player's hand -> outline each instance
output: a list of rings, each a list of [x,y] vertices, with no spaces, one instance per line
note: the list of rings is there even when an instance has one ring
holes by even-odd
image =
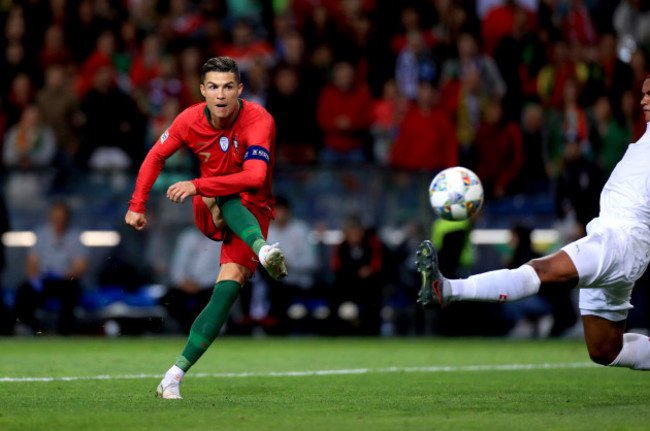
[[[176,203],[183,203],[186,198],[192,196],[196,195],[197,191],[195,185],[190,181],[182,181],[174,184],[169,187],[167,191],[167,198]]]
[[[125,216],[125,222],[132,227],[137,230],[141,230],[145,227],[147,222],[145,214],[141,213],[133,212],[135,211],[128,210]]]

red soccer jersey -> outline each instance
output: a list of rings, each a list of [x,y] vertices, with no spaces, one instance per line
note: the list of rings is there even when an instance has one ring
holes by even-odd
[[[128,207],[132,211],[143,213],[148,195],[166,160],[184,144],[200,158],[200,178],[192,180],[199,195],[209,197],[224,196],[239,193],[242,200],[258,208],[262,214],[274,219],[274,197],[271,190],[272,184],[273,157],[275,146],[275,126],[273,118],[263,107],[256,103],[240,100],[240,111],[233,125],[228,129],[217,129],[209,122],[209,113],[205,102],[194,105],[180,113],[151,149],[142,164],[137,178],[135,190]]]

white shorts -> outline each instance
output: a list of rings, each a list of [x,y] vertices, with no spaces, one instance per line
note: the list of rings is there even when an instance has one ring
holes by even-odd
[[[637,225],[613,224],[605,224],[596,218],[587,227],[588,235],[562,248],[569,256],[576,267],[579,277],[578,285],[580,289],[579,306],[582,315],[596,315],[612,321],[620,321],[627,318],[628,310],[633,308],[630,301],[634,284],[644,273],[650,259],[650,231]]]

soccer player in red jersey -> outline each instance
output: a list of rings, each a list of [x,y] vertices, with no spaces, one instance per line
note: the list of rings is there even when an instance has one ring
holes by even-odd
[[[149,193],[167,158],[185,145],[200,158],[200,178],[176,183],[168,188],[167,197],[174,202],[181,203],[192,196],[196,224],[205,235],[216,241],[223,241],[220,272],[210,301],[192,325],[187,344],[173,367],[168,371],[157,389],[157,396],[169,399],[180,399],[179,386],[184,374],[200,357],[217,337],[241,288],[252,275],[259,261],[274,279],[279,279],[287,275],[283,252],[274,244],[269,246],[265,241],[270,219],[274,217],[274,198],[271,191],[275,130],[274,119],[261,105],[240,99],[243,88],[237,63],[229,57],[216,57],[208,60],[202,67],[200,91],[206,100],[181,112],[152,148],[141,165],[132,199],[125,217],[125,222],[139,231],[146,226],[145,205]]]

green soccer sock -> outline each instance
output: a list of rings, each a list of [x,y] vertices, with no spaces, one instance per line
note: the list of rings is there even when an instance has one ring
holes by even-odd
[[[228,316],[231,307],[238,296],[241,286],[238,282],[231,280],[225,280],[215,284],[213,292],[210,301],[198,316],[191,327],[189,337],[186,345],[180,356],[177,358],[176,365],[186,372],[197,361],[217,337],[222,327]]]
[[[239,195],[231,195],[217,198],[217,203],[229,228],[236,234],[258,255],[261,247],[267,243],[262,233],[259,223],[256,218],[242,203]]]

